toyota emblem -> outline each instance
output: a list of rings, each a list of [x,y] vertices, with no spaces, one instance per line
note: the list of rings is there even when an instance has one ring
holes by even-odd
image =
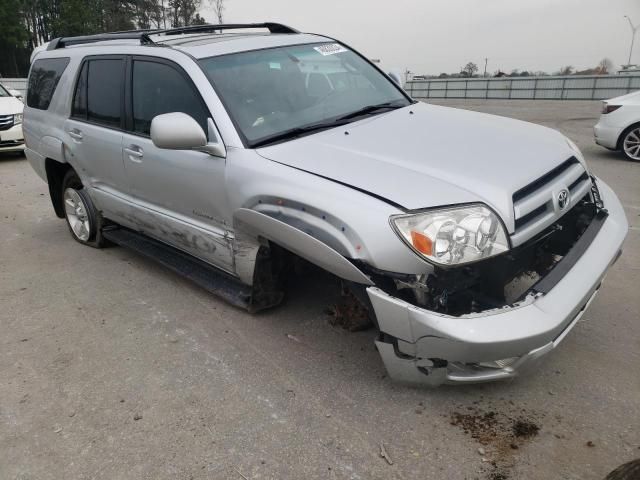
[[[559,192],[557,199],[558,203],[558,206],[561,211],[565,209],[568,206],[569,202],[569,192],[565,189],[564,189]]]

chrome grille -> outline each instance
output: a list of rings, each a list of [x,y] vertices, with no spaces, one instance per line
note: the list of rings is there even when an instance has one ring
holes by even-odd
[[[588,174],[582,165],[574,156],[530,184],[519,190],[513,194],[513,201],[515,224],[515,232],[512,236],[512,244],[516,246],[523,243],[552,224],[567,212],[590,191],[591,181]],[[566,205],[562,208],[560,197],[564,189],[568,193]]]
[[[7,130],[13,126],[14,120],[14,116],[12,115],[2,115],[4,116],[0,116],[0,130]]]

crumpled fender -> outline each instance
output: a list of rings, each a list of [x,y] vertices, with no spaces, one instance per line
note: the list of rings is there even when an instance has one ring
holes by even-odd
[[[261,237],[274,242],[284,248],[333,274],[343,279],[366,285],[373,285],[372,280],[340,253],[319,240],[298,229],[272,217],[251,209],[241,208],[234,213],[234,222],[240,231],[250,231],[255,237]]]

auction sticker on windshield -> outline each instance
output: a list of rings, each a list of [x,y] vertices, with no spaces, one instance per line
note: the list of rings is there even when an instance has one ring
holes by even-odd
[[[339,44],[335,43],[333,44],[328,44],[319,46],[313,48],[317,51],[324,56],[332,55],[339,53],[347,52],[347,49]]]

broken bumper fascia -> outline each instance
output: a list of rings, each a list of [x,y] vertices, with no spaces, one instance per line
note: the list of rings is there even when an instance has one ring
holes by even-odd
[[[622,206],[614,193],[603,181],[598,181],[601,196],[608,214],[597,233],[583,253],[551,290],[545,293],[533,293],[524,301],[519,304],[485,312],[457,317],[448,316],[418,307],[388,294],[376,287],[369,287],[367,291],[376,315],[381,334],[376,344],[391,379],[406,383],[431,385],[485,382],[511,378],[534,366],[540,358],[555,348],[576,324],[597,292],[608,269],[618,258],[629,227]]]

